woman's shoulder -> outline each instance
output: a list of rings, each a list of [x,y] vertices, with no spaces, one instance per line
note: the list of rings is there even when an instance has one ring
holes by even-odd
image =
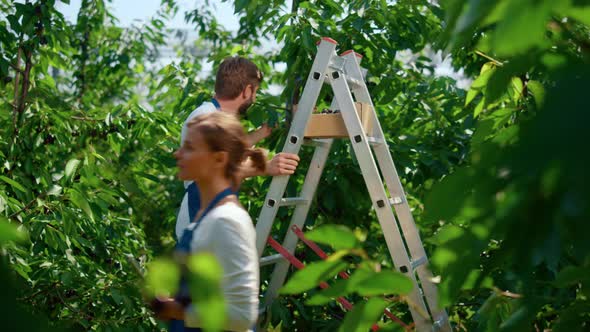
[[[217,207],[211,211],[207,219],[216,220],[222,219],[228,222],[237,226],[245,227],[249,228],[253,227],[252,220],[249,214],[243,207],[236,203],[232,202],[229,202],[224,204]]]

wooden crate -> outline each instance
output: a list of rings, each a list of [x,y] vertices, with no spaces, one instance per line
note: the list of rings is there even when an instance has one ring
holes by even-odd
[[[319,114],[312,114],[306,128],[304,137],[309,138],[334,138],[349,137],[341,113],[323,114]],[[370,136],[372,131],[372,113],[371,106],[368,104],[356,102],[355,107],[360,119],[366,134]]]

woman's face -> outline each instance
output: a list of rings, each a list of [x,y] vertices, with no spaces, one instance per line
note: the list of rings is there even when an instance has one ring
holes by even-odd
[[[202,134],[198,131],[198,127],[194,126],[189,128],[184,144],[173,154],[177,160],[178,174],[179,179],[187,181],[193,180],[197,182],[197,183],[212,177],[215,173],[217,164],[214,151],[213,153],[203,138]]]

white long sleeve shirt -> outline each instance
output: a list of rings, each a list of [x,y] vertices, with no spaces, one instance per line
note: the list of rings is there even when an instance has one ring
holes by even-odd
[[[253,327],[256,322],[258,314],[259,292],[259,264],[256,246],[256,233],[250,217],[247,212],[237,204],[230,202],[214,208],[201,220],[197,230],[193,233],[193,238],[191,242],[191,253],[206,252],[212,253],[218,260],[223,269],[223,276],[221,284],[227,311],[226,324],[224,329],[237,332],[248,331]],[[189,327],[200,327],[200,320],[198,316],[198,310],[189,307],[186,312],[185,325]],[[187,228],[196,227],[197,223],[190,223]]]

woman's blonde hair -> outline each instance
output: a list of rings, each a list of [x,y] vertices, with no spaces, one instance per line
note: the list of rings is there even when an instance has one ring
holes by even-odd
[[[242,162],[250,158],[253,167],[259,171],[263,172],[266,167],[266,154],[264,150],[256,148],[251,148],[248,144],[244,129],[237,117],[220,111],[210,113],[201,115],[194,118],[188,122],[187,128],[192,128],[197,127],[209,148],[214,152],[223,151],[228,153],[228,160],[225,171],[225,176],[232,181],[235,186],[238,186],[240,181],[239,173]]]

